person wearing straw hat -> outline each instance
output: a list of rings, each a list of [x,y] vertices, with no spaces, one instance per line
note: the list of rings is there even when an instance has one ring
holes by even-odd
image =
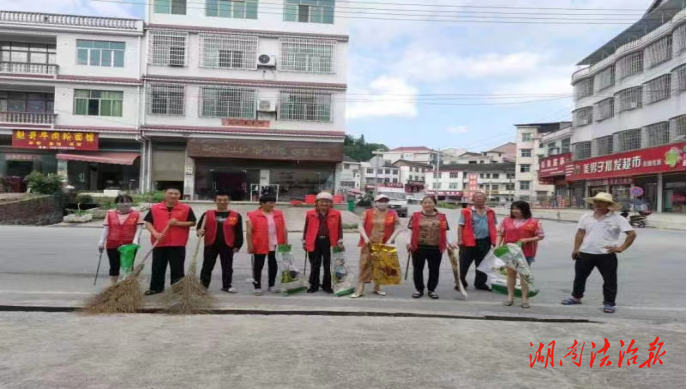
[[[309,280],[310,288],[306,291],[309,293],[316,293],[321,286],[323,291],[327,293],[333,293],[331,282],[331,249],[337,246],[343,249],[343,235],[341,213],[332,208],[333,200],[333,196],[327,192],[321,192],[316,197],[316,205],[315,209],[309,210],[306,214],[303,239],[303,245],[308,254],[311,266],[311,271]],[[324,272],[322,282],[320,284],[320,269],[322,266]]]
[[[593,212],[586,213],[580,217],[577,232],[575,236],[572,258],[575,262],[575,276],[572,295],[560,302],[564,305],[579,305],[584,294],[587,279],[595,267],[598,269],[603,279],[603,312],[608,313],[614,313],[617,290],[617,269],[618,263],[617,254],[623,252],[629,248],[636,238],[636,233],[626,219],[615,212],[623,207],[615,202],[611,194],[602,192],[584,200],[593,205]],[[622,245],[617,246],[617,241],[622,231],[627,235]]]

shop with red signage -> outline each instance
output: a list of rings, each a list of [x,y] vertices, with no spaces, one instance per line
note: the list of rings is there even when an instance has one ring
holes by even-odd
[[[571,202],[571,191],[566,180],[566,169],[571,159],[571,153],[563,153],[565,154],[553,155],[539,160],[538,179],[541,184],[550,185],[554,185],[554,196],[551,202],[551,206],[555,208],[565,208],[573,206]]]

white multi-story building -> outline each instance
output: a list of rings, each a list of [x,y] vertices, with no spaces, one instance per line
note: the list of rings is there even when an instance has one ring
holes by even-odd
[[[611,192],[616,198],[626,202],[642,202],[657,212],[685,212],[685,2],[680,0],[655,0],[642,18],[578,63],[582,68],[573,74],[574,100],[572,146],[573,159],[566,179],[572,183],[573,192],[591,196],[600,191]]]
[[[376,185],[403,187],[400,177],[400,169],[387,161],[385,161],[384,167],[377,169],[374,168],[370,162],[361,162],[362,189],[366,191],[372,191]]]
[[[479,191],[486,194],[490,202],[512,201],[514,196],[514,189],[516,180],[513,161],[504,163],[466,164],[458,164],[442,165],[439,172],[427,172],[425,179],[429,189],[426,193],[438,196],[438,200],[459,201],[471,201],[472,194]]]
[[[444,164],[473,164],[496,163],[513,162],[515,158],[516,143],[510,142],[491,150],[477,153],[459,149],[450,149],[442,150],[441,163]]]
[[[393,163],[399,160],[403,160],[407,161],[416,162],[432,165],[436,165],[440,160],[440,156],[441,152],[421,146],[422,147],[400,147],[384,152],[381,154],[384,159]]]
[[[425,179],[425,173],[433,170],[433,166],[425,163],[408,161],[406,160],[399,160],[393,163],[393,165],[399,168],[400,181],[404,186],[407,193],[414,193],[415,197],[420,196],[426,188]]]
[[[560,130],[543,134],[539,143],[538,156],[537,178],[540,185],[553,185],[553,196],[547,204],[553,207],[561,208],[570,207],[584,207],[583,193],[572,196],[565,176],[567,164],[571,161],[571,156],[570,149],[571,145],[572,127],[570,126]],[[545,202],[548,200],[540,199]]]
[[[352,189],[360,190],[362,177],[361,172],[361,163],[346,155],[345,154],[343,162],[337,164],[336,178],[337,182],[335,190],[338,193],[346,192]]]

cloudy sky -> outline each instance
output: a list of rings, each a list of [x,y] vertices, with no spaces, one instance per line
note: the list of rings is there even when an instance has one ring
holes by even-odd
[[[346,132],[365,135],[368,141],[380,142],[392,147],[403,146],[454,147],[483,151],[514,139],[514,123],[569,120],[572,89],[569,82],[576,63],[639,18],[652,0],[351,0],[337,3],[340,7],[337,20],[347,20],[350,27],[349,65]],[[28,2],[0,0],[0,9],[143,18],[143,0],[35,0]],[[473,23],[479,20],[494,20],[502,23]],[[526,22],[508,24],[502,21]],[[557,8],[545,10],[537,7]]]

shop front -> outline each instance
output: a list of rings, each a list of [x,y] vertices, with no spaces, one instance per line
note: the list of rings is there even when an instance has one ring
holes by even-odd
[[[663,186],[663,207],[662,212],[685,213],[686,195],[686,178],[684,173],[682,174],[667,174],[662,176]]]
[[[565,169],[571,157],[570,153],[554,155],[545,158],[541,158],[539,162],[538,178],[541,185],[550,185],[554,186],[554,195],[552,199],[546,201],[552,208],[563,208],[570,207],[572,203],[570,196],[571,194],[568,183],[565,178]]]

